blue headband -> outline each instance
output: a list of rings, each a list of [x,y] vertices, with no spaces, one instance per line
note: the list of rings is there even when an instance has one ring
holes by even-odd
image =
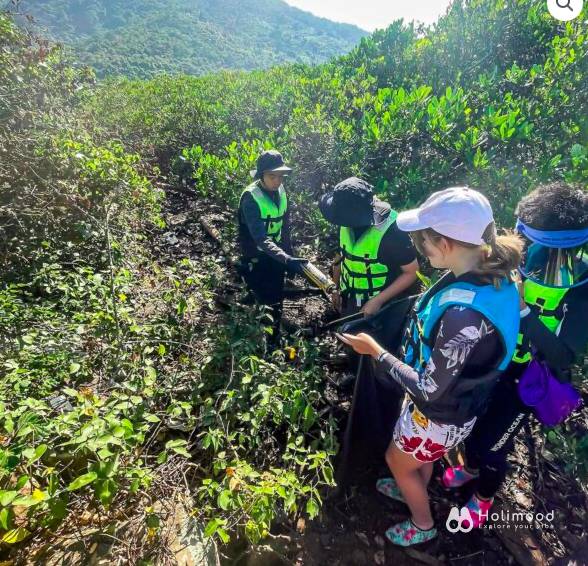
[[[527,225],[518,218],[516,228],[519,232],[530,240],[546,247],[562,249],[577,247],[588,242],[588,227],[574,230],[550,231],[537,230]]]

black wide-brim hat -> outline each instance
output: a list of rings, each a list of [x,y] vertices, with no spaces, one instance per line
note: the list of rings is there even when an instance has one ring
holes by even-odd
[[[251,176],[255,179],[261,179],[264,173],[280,173],[286,175],[292,172],[292,169],[286,165],[282,156],[277,150],[267,150],[262,153],[257,160],[256,168],[250,172]]]
[[[368,182],[356,177],[351,177],[337,184],[332,191],[325,193],[319,201],[319,208],[324,218],[330,223],[351,228],[356,228],[381,224],[390,208],[388,204],[378,199],[373,193],[373,188]]]

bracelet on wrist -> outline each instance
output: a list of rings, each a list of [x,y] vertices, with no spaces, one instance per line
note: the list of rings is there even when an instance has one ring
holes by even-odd
[[[531,310],[529,306],[528,305],[524,307],[526,308],[520,309],[520,317],[523,318],[530,314]]]

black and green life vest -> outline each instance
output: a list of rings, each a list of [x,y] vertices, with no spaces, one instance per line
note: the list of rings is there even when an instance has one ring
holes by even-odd
[[[257,204],[266,229],[266,234],[276,242],[280,242],[282,237],[282,232],[283,220],[287,210],[288,204],[285,189],[280,185],[278,192],[279,199],[277,204],[259,185],[259,181],[255,181],[244,190],[241,196],[241,199],[245,193],[250,193]]]
[[[356,240],[352,228],[340,227],[340,250],[342,257],[340,283],[340,289],[343,294],[356,297],[359,305],[377,295],[390,284],[390,275],[388,266],[378,261],[379,249],[383,238],[390,226],[395,222],[398,215],[396,211],[391,210],[389,216],[379,225],[370,227]]]
[[[540,320],[551,332],[556,333],[557,332],[565,314],[565,304],[564,299],[570,288],[559,288],[542,285],[527,278],[523,283],[525,301],[532,309],[537,311]],[[524,337],[522,333],[518,333],[517,346],[513,358],[513,362],[518,363],[526,363],[530,361],[532,357],[529,340]]]

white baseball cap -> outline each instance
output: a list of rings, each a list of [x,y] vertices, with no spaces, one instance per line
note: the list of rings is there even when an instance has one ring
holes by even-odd
[[[491,205],[484,195],[477,191],[466,187],[452,187],[432,194],[420,207],[399,213],[397,220],[397,225],[400,230],[410,232],[430,228],[442,235],[460,241],[477,245],[482,245],[486,243],[482,237],[489,224],[494,221]]]

